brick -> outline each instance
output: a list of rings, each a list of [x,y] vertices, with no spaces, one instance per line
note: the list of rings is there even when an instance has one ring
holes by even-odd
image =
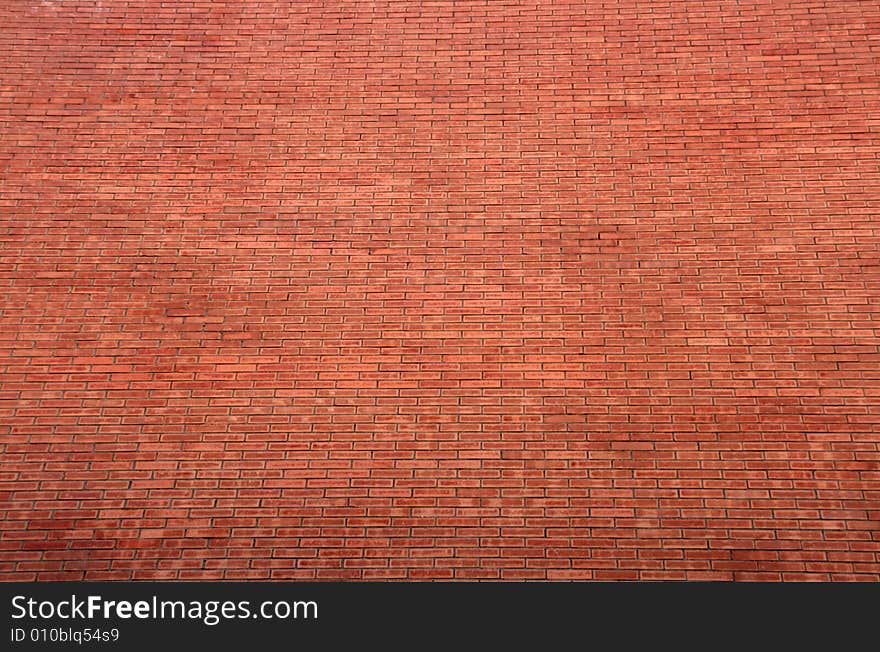
[[[0,580],[880,580],[880,264],[880,151],[877,40],[880,8],[865,2],[738,0],[584,4],[566,1],[303,3],[214,2],[206,14],[189,1],[162,4],[67,1],[0,6],[0,116],[6,128],[0,160]]]

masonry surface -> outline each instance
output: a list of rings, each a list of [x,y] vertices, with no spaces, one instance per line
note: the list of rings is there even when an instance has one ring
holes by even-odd
[[[880,557],[880,4],[845,0],[744,0],[181,2],[14,1],[0,12],[0,579],[564,579],[879,580]]]

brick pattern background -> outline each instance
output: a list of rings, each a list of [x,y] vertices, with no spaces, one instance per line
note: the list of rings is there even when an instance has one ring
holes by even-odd
[[[866,0],[510,0],[257,2],[253,1],[13,0],[0,4],[0,226],[0,579],[880,579],[880,4]]]

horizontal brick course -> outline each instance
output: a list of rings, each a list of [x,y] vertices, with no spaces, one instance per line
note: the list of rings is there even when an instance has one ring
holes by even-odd
[[[0,8],[0,494],[0,580],[133,579],[880,580],[880,5],[858,0],[686,0],[378,2],[94,1],[9,1]]]

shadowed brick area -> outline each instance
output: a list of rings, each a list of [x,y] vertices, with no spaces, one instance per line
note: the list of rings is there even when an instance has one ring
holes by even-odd
[[[0,12],[0,579],[880,579],[880,4],[853,0],[742,0],[181,2],[11,0]]]

